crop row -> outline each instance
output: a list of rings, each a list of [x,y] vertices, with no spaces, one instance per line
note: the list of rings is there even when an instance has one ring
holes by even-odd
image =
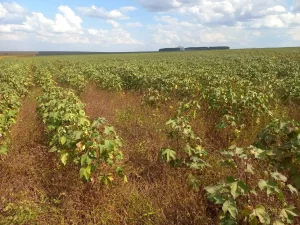
[[[95,82],[100,88],[112,90],[130,90],[139,92],[144,96],[142,102],[156,106],[162,104],[173,98],[180,100],[188,99],[200,102],[202,109],[217,116],[216,128],[226,128],[232,133],[231,142],[235,140],[244,128],[251,124],[260,122],[261,117],[271,118],[278,105],[299,105],[300,99],[300,67],[297,53],[280,51],[243,54],[239,54],[235,52],[217,55],[213,53],[182,54],[152,55],[127,56],[126,60],[120,57],[105,56],[99,57],[95,56],[79,57],[67,57],[60,60],[56,58],[47,59],[47,63],[59,82],[64,84],[79,92],[85,87],[87,80]]]
[[[300,99],[299,90],[299,61],[297,53],[290,53],[283,51],[273,52],[261,52],[254,54],[238,54],[234,52],[218,55],[210,53],[204,53],[181,55],[176,54],[144,56],[143,55],[128,57],[124,59],[116,57],[75,57],[59,60],[55,58],[49,61],[53,66],[67,77],[71,76],[84,75],[86,78],[94,80],[101,88],[119,90],[125,90],[146,91],[151,88],[167,94],[175,95],[180,98],[185,97],[190,97],[208,88],[230,87],[238,95],[240,90],[246,88],[266,95],[273,100],[278,99],[285,101],[296,101]],[[82,80],[81,76],[78,80]]]
[[[46,126],[46,130],[50,139],[51,152],[56,152],[63,164],[74,163],[80,167],[80,178],[87,182],[94,179],[92,173],[99,169],[101,169],[100,182],[107,184],[113,179],[113,174],[104,165],[104,164],[116,171],[119,176],[123,176],[123,172],[122,168],[118,166],[118,162],[123,159],[123,155],[120,149],[122,145],[121,139],[117,135],[113,127],[106,125],[105,118],[99,118],[92,122],[89,119],[84,110],[84,105],[75,94],[72,90],[59,87],[52,78],[52,75],[46,66],[37,65],[35,73],[36,82],[42,87],[43,93],[38,99],[39,104],[38,111],[42,119]]]
[[[189,171],[187,178],[189,185],[197,191],[201,188],[207,192],[208,199],[217,205],[221,205],[220,220],[220,224],[269,224],[280,225],[293,223],[294,219],[298,214],[296,207],[292,205],[291,196],[299,195],[297,189],[300,189],[300,153],[299,149],[300,145],[300,123],[296,121],[285,121],[275,120],[263,129],[258,136],[257,141],[247,148],[238,147],[234,145],[225,150],[221,151],[221,157],[220,166],[231,168],[226,179],[222,179],[216,184],[209,184],[209,186],[203,187],[202,182],[203,171],[212,167],[206,161],[207,155],[211,154],[205,150],[201,144],[201,140],[193,130],[190,120],[199,108],[199,103],[195,102],[181,102],[176,115],[167,122],[169,136],[173,140],[173,146],[161,149],[161,158],[172,167],[178,168],[184,168],[185,171]],[[271,199],[276,202],[276,208],[269,207],[263,199]],[[262,174],[262,169],[265,170]]]
[[[28,63],[12,61],[2,61],[0,64],[0,127],[0,154],[7,154],[9,142],[8,136],[11,125],[15,123],[15,120],[18,114],[21,103],[21,98],[27,94],[29,89],[32,85],[32,77],[30,73],[30,67]]]

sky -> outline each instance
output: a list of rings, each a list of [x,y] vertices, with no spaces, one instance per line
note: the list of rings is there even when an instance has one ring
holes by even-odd
[[[0,51],[113,51],[155,51],[161,48],[182,46],[186,47],[199,46],[228,46],[235,48],[289,47],[294,46],[300,46],[300,0],[109,0],[88,0],[84,1],[74,0],[46,0],[42,1],[24,0],[0,1]]]

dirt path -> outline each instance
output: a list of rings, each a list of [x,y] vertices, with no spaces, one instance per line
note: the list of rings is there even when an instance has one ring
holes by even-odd
[[[4,192],[7,191],[20,191],[30,189],[32,179],[35,175],[36,171],[32,170],[35,168],[36,161],[36,157],[44,152],[43,150],[45,147],[45,140],[44,135],[43,128],[39,122],[37,116],[35,112],[37,105],[35,100],[35,96],[38,95],[38,91],[35,91],[25,98],[23,102],[17,118],[17,123],[12,127],[11,142],[12,144],[9,151],[9,155],[1,161],[0,168],[2,176],[1,177],[1,188]]]
[[[12,127],[11,140],[11,145],[8,156],[0,159],[0,191],[1,195],[0,204],[0,224],[20,224],[24,223],[29,224],[35,224],[37,220],[42,224],[48,224],[61,210],[62,199],[79,184],[72,184],[78,181],[78,175],[76,170],[69,170],[66,168],[60,168],[55,155],[48,152],[47,141],[43,125],[36,112],[37,105],[36,98],[40,93],[40,90],[35,89],[23,100],[16,124]],[[57,220],[53,220],[53,224],[57,222]]]
[[[114,126],[118,134],[123,140],[123,146],[122,150],[125,156],[124,167],[129,180],[128,184],[122,188],[121,192],[117,192],[118,188],[109,190],[113,193],[116,191],[118,202],[124,208],[123,222],[119,223],[122,224],[129,220],[129,224],[200,224],[196,221],[202,221],[202,224],[214,224],[210,222],[207,222],[208,218],[202,218],[198,215],[198,211],[203,211],[204,206],[196,204],[201,201],[205,201],[205,198],[190,190],[186,184],[185,176],[174,176],[175,172],[160,161],[160,148],[170,144],[165,135],[159,131],[165,128],[165,122],[174,114],[172,107],[168,107],[173,103],[157,108],[149,107],[141,105],[141,96],[133,93],[112,92],[105,90],[101,90],[94,85],[89,83],[81,96],[81,100],[86,104],[85,110],[87,115],[92,119],[99,117],[105,117],[110,124]],[[140,212],[147,216],[149,212],[144,206],[150,206],[152,216],[147,217],[139,216]],[[139,200],[132,206],[130,202],[135,198]],[[128,218],[131,212],[135,215],[132,219]],[[185,199],[185,203],[182,203],[182,199]]]
[[[45,151],[45,141],[43,128],[39,122],[35,112],[37,105],[35,98],[38,94],[38,89],[28,95],[23,101],[17,119],[17,123],[12,127],[11,140],[12,145],[10,147],[8,156],[4,158],[0,161],[0,175],[1,173],[0,181],[1,185],[0,188],[2,204],[2,207],[0,205],[0,218],[7,222],[11,220],[16,213],[20,213],[19,210],[24,207],[23,201],[24,202],[30,201],[30,205],[35,205],[36,197],[36,193],[35,192],[38,174],[39,170],[36,170],[37,162],[37,157],[44,157],[43,155]],[[9,205],[10,204],[11,209],[9,210],[2,208]],[[21,220],[16,219],[17,222],[24,222]]]
[[[124,92],[119,92],[103,90],[97,88],[97,86],[90,82],[89,82],[86,87],[84,91],[81,95],[81,99],[86,105],[85,110],[88,116],[92,119],[94,119],[100,116],[105,118],[109,121],[114,121],[117,111],[125,109],[129,107],[135,107],[139,106],[141,101],[140,97],[131,95]]]

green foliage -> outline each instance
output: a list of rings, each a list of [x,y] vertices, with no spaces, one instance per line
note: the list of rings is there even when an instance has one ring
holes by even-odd
[[[57,81],[70,87],[74,90],[79,93],[83,91],[85,87],[87,82],[85,78],[85,77],[80,70],[80,66],[78,69],[78,66],[74,65],[69,65],[68,67],[67,63],[61,70],[57,72]]]
[[[134,90],[144,94],[143,103],[158,106],[165,103],[170,99],[196,99],[201,102],[203,110],[216,116],[216,126],[217,130],[224,129],[229,133],[228,141],[234,144],[244,130],[251,125],[260,123],[262,118],[269,118],[273,116],[274,110],[279,103],[290,106],[294,104],[299,105],[300,99],[300,81],[298,51],[274,50],[270,51],[246,51],[242,54],[233,51],[220,54],[201,52],[185,54],[133,55],[124,57],[119,55],[109,56],[98,56],[74,57],[40,59],[41,62],[47,65],[60,82],[65,84],[77,91],[82,90],[88,79],[96,83],[100,88],[111,90]]]
[[[142,104],[144,104],[149,105],[154,107],[155,106],[159,106],[167,103],[170,99],[171,98],[167,96],[169,95],[166,95],[157,90],[150,88],[148,88],[147,92],[143,94]]]
[[[10,126],[15,123],[15,120],[20,108],[21,104],[21,98],[28,93],[29,89],[32,85],[32,76],[30,76],[30,71],[29,64],[24,62],[6,61],[1,61],[0,64],[0,127],[0,155],[7,154],[9,142],[8,137]]]
[[[201,52],[185,54],[176,54],[128,55],[125,60],[124,55],[53,58],[34,58],[30,67],[28,62],[10,61],[0,61],[0,154],[7,154],[9,143],[8,139],[9,129],[14,122],[20,106],[20,100],[30,89],[32,77],[30,71],[35,73],[35,82],[43,88],[43,94],[39,99],[38,111],[45,125],[49,137],[50,151],[57,154],[62,164],[67,165],[71,163],[78,165],[80,178],[85,181],[94,180],[94,174],[98,170],[100,175],[97,180],[106,185],[111,183],[116,175],[128,180],[118,163],[124,157],[120,149],[122,144],[113,127],[107,125],[104,119],[90,120],[84,112],[84,106],[76,95],[84,89],[88,80],[97,84],[100,88],[119,91],[126,90],[137,91],[143,95],[143,104],[158,107],[171,100],[180,102],[177,112],[166,124],[170,145],[161,149],[161,159],[174,167],[180,167],[189,172],[188,183],[197,191],[201,186],[200,177],[209,164],[203,159],[207,154],[203,146],[202,140],[191,125],[199,113],[204,113],[204,118],[211,119],[216,132],[228,139],[228,143],[238,143],[240,137],[247,134],[248,129],[272,118],[286,114],[293,107],[298,108],[300,101],[300,78],[299,49],[294,50],[246,51],[244,55],[236,51],[230,51],[225,53]],[[299,122],[293,121],[275,120],[260,133],[255,144],[247,148],[231,147],[222,153],[222,166],[230,166],[232,173],[222,182],[205,188],[210,200],[220,205],[220,224],[281,224],[292,223],[297,214],[296,209],[289,201],[292,195],[297,195],[300,187]],[[131,120],[131,110],[118,114],[119,120]],[[269,207],[262,199],[271,199],[278,208]],[[259,164],[267,171],[260,175]],[[56,79],[63,88],[57,86],[52,77]]]
[[[39,104],[38,111],[41,116],[43,121],[46,125],[46,129],[50,139],[51,152],[55,152],[59,155],[61,162],[65,165],[72,162],[80,166],[80,178],[84,181],[91,181],[93,173],[104,164],[116,171],[117,175],[120,175],[118,164],[124,157],[120,149],[122,145],[121,139],[117,135],[113,127],[106,125],[105,119],[101,118],[95,120],[91,123],[84,110],[84,106],[74,92],[70,90],[58,87],[52,79],[52,77],[48,70],[39,67],[41,71],[37,71],[35,78],[43,89],[43,94],[38,99]],[[100,179],[102,184],[108,184],[113,180],[110,172],[106,174]],[[43,76],[38,75],[43,74]]]
[[[162,160],[163,158],[166,162],[170,163],[169,162],[177,160],[176,159],[176,151],[175,151],[171,149],[163,149],[161,150],[161,154]]]
[[[299,181],[300,177],[299,173],[300,169],[300,123],[296,121],[285,121],[275,120],[264,129],[262,131],[258,137],[258,141],[254,145],[259,148],[264,150],[263,154],[268,153],[267,157],[279,170],[288,171],[298,189],[300,187],[300,183]]]
[[[175,117],[170,119],[166,124],[170,129],[168,133],[170,137],[174,140],[176,144],[171,148],[161,148],[161,158],[172,166],[175,167],[182,167],[189,168],[191,172],[188,177],[188,180],[191,186],[197,189],[199,185],[198,179],[197,177],[200,173],[205,167],[210,166],[202,158],[207,155],[207,153],[201,144],[201,139],[195,135],[189,122],[190,118],[196,115],[197,110],[201,109],[197,101],[191,101],[187,102],[180,102],[177,113]]]
[[[294,206],[288,206],[285,196],[285,189],[289,188],[292,194],[298,194],[298,192],[292,185],[287,183],[287,177],[277,171],[273,172],[265,171],[262,178],[257,174],[255,169],[250,162],[255,163],[258,161],[267,160],[267,158],[258,157],[257,148],[250,146],[249,148],[245,149],[233,146],[221,153],[227,158],[222,161],[222,166],[230,166],[236,169],[239,177],[238,179],[232,176],[228,177],[226,181],[214,186],[209,186],[205,188],[208,194],[208,198],[216,204],[221,204],[222,206],[221,220],[220,224],[237,224],[242,221],[246,221],[250,224],[271,224],[271,212],[267,210],[263,203],[257,203],[256,196],[266,194],[269,198],[271,196],[275,197],[280,201],[282,206],[281,211],[274,209],[277,213],[277,216],[275,215],[278,219],[273,222],[276,224],[281,224],[292,223],[295,216],[298,216]],[[269,170],[273,170],[272,166]]]

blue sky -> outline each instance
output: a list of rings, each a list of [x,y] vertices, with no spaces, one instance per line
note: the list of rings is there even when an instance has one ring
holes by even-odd
[[[80,51],[134,51],[157,50],[162,47],[191,46],[205,46],[226,45],[232,48],[273,47],[294,46],[300,46],[300,0],[169,0],[123,0],[105,1],[53,0],[49,1],[17,0],[15,1],[0,1],[0,51],[16,50],[31,51],[54,50],[69,51],[73,50]]]

